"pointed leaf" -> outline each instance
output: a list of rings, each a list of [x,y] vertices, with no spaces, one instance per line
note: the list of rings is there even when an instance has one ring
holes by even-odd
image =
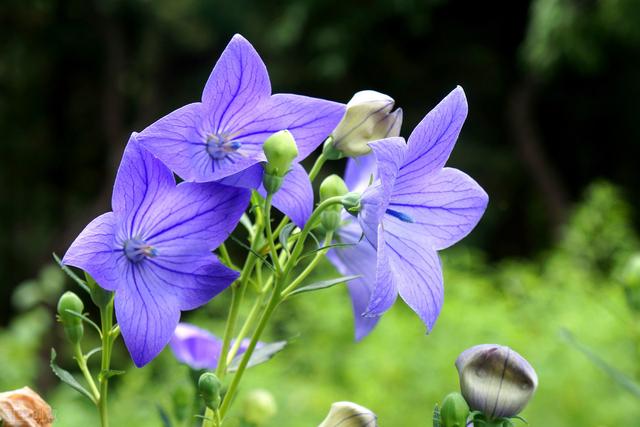
[[[77,391],[85,396],[90,400],[95,403],[95,399],[88,390],[87,390],[73,377],[71,373],[58,366],[55,362],[57,356],[56,352],[53,347],[51,350],[50,366],[55,375],[62,381]]]
[[[308,292],[327,288],[356,279],[360,277],[359,275],[354,275],[350,276],[345,276],[334,279],[327,280],[318,282],[298,288],[291,292],[289,295],[293,295]]]
[[[294,223],[290,223],[286,225],[285,225],[280,233],[279,238],[280,243],[287,253],[289,255],[288,241],[292,233],[295,229],[297,227]]]
[[[248,362],[247,367],[248,368],[264,363],[271,359],[274,355],[284,349],[287,344],[287,341],[279,341],[267,344],[255,349]],[[238,355],[233,359],[228,368],[229,372],[236,372],[242,359],[243,355]]]
[[[62,263],[61,259],[58,257],[56,253],[52,253],[53,258],[60,267],[64,273],[65,273],[83,289],[88,293],[90,293],[90,290],[86,283],[78,276],[68,267]]]

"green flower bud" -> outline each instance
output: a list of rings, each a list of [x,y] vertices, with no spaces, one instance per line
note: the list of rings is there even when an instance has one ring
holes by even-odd
[[[337,402],[332,404],[329,414],[319,426],[320,427],[377,427],[377,416],[370,410],[360,405],[350,402]]]
[[[327,200],[332,197],[342,196],[348,193],[347,187],[342,178],[334,174],[329,176],[321,183],[319,192],[321,201]],[[321,214],[321,223],[325,230],[330,231],[334,231],[339,227],[341,220],[341,212],[342,206],[338,204],[329,207]]]
[[[113,297],[113,292],[104,289],[96,283],[94,279],[87,273],[85,271],[85,277],[87,285],[90,290],[90,296],[93,303],[97,306],[101,308],[105,308],[111,301]]]
[[[70,311],[75,313],[82,314],[84,307],[82,300],[74,293],[70,291],[66,291],[60,298],[58,302],[57,309],[60,321],[62,322],[67,339],[74,344],[79,343],[83,336],[84,329],[82,319],[70,313]]]
[[[466,427],[470,411],[468,404],[460,393],[454,393],[456,392],[448,394],[443,401],[440,412],[441,427]]]
[[[216,375],[210,372],[205,372],[200,377],[198,381],[198,390],[206,406],[214,410],[218,408],[221,402],[221,398],[220,394],[222,385],[220,381]]]
[[[298,149],[293,135],[287,130],[283,130],[273,134],[267,139],[263,145],[263,150],[267,160],[265,168],[266,173],[270,175],[282,177],[289,171],[292,162],[298,155]]]
[[[472,347],[461,354],[456,361],[456,367],[459,373],[462,394],[472,410],[481,412],[490,420],[515,417],[524,408],[533,395],[537,387],[538,381],[537,375],[531,365],[516,352],[505,346],[486,344]]]
[[[364,90],[356,93],[347,105],[345,116],[332,133],[333,140],[332,147],[346,156],[354,157],[368,154],[371,150],[367,143],[389,137],[394,137],[399,135],[402,122],[402,110],[398,109],[392,113],[394,102],[392,98],[384,94],[370,90]]]
[[[277,412],[277,405],[273,396],[269,391],[262,389],[256,389],[249,392],[245,398],[243,406],[243,417],[245,421],[255,426],[261,426],[266,424]]]

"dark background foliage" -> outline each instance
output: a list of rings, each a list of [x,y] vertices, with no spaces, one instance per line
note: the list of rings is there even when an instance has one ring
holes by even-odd
[[[9,296],[15,284],[34,275],[54,250],[60,254],[90,219],[108,209],[112,181],[127,135],[180,106],[196,100],[216,59],[233,33],[243,33],[260,52],[270,71],[274,92],[294,92],[346,102],[355,91],[369,88],[390,94],[405,111],[404,137],[431,107],[458,83],[464,87],[470,103],[470,114],[450,164],[468,172],[482,184],[491,196],[490,209],[470,241],[494,258],[529,255],[549,246],[561,231],[569,210],[588,184],[600,177],[618,184],[637,210],[640,197],[638,162],[640,155],[637,100],[640,93],[640,2],[629,0],[602,2],[587,0],[543,0],[490,3],[456,0],[280,1],[132,0],[0,0],[0,246],[0,325],[10,318]]]

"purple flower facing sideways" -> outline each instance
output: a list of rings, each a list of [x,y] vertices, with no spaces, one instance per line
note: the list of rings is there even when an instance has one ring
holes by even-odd
[[[115,312],[125,343],[136,365],[140,367],[152,360],[168,343],[179,321],[181,311],[194,309],[204,304],[227,287],[237,278],[238,274],[220,263],[212,251],[222,243],[234,229],[248,202],[250,195],[248,190],[212,183],[202,184],[183,182],[177,186],[170,170],[151,154],[139,146],[134,133],[127,145],[116,177],[112,199],[112,211],[102,215],[92,221],[75,240],[63,258],[63,263],[80,268],[88,272],[100,286],[115,293]]]
[[[177,360],[196,370],[204,369],[211,370],[215,370],[219,361],[222,349],[222,340],[205,330],[191,324],[182,322],[178,324],[169,345]],[[248,347],[250,340],[245,338],[238,348],[237,355],[243,354]],[[258,349],[263,343],[258,343]]]
[[[467,102],[462,88],[458,87],[434,108],[416,127],[406,143],[402,138],[388,138],[370,144],[376,160],[377,180],[362,193],[360,212],[358,216],[359,231],[353,224],[339,234],[342,238],[350,232],[351,242],[356,234],[363,232],[369,245],[362,243],[344,250],[344,254],[335,253],[329,257],[343,274],[361,274],[359,292],[351,292],[354,307],[367,307],[359,314],[369,317],[379,316],[392,306],[398,295],[416,312],[430,330],[434,325],[443,304],[443,282],[441,265],[437,252],[458,242],[472,230],[483,215],[488,202],[488,196],[474,180],[459,170],[444,166],[454,146],[467,114]],[[375,321],[357,320],[357,337],[365,336],[375,325]],[[375,261],[375,272],[369,270]],[[355,180],[363,183],[362,175]]]
[[[274,195],[273,204],[298,225],[303,225],[310,215],[313,207],[313,192],[307,174],[299,163],[318,147],[337,125],[344,114],[345,105],[320,99],[290,94],[271,94],[271,85],[265,65],[251,44],[240,35],[235,35],[222,54],[205,85],[201,101],[186,105],[155,122],[140,133],[139,139],[142,145],[155,155],[184,180],[199,182],[220,181],[228,185],[250,188],[260,188],[264,168],[260,163],[266,161],[261,146],[269,136],[278,131],[288,129],[296,139],[299,155],[285,179],[282,189]]]

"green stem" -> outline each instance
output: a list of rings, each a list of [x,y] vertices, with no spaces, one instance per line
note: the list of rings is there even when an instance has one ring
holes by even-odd
[[[228,251],[224,242],[218,248],[222,259],[224,263],[231,268],[236,269],[238,269],[237,268],[231,259]]]
[[[112,346],[114,341],[112,336],[114,332],[113,329],[113,296],[106,305],[100,307],[100,311],[102,332],[102,348],[101,371],[99,377],[99,383],[100,389],[99,393],[98,408],[102,427],[108,427],[108,406],[107,401],[109,376]]]
[[[287,296],[298,287],[315,268],[325,255],[329,249],[323,249],[325,250],[318,251],[312,260],[302,272],[298,275],[294,281],[289,284],[289,286],[282,291],[281,295],[283,299]],[[324,244],[326,246],[332,243],[333,232],[331,231],[327,233]]]
[[[268,244],[271,256],[277,275],[282,275],[282,270],[280,264],[278,255],[275,246],[271,225],[271,216],[270,218],[271,204],[273,194],[268,194],[265,200],[264,214],[265,218],[265,226],[267,238],[267,244]]]
[[[231,301],[229,315],[225,326],[225,330],[223,338],[223,343],[217,368],[216,369],[216,376],[221,380],[223,379],[226,372],[227,365],[226,360],[223,356],[227,354],[235,327],[235,324],[238,316],[240,305],[240,299],[238,285],[242,287],[242,282],[235,282],[231,287]]]
[[[227,412],[250,359],[261,336],[267,324],[280,301],[279,291],[276,287],[264,312],[253,334],[249,345],[241,360],[239,367],[228,389],[220,408],[220,417],[223,421]]]
[[[313,182],[322,168],[327,159],[323,153],[317,157],[317,158],[309,174],[310,181]]]
[[[242,341],[246,336],[251,327],[255,321],[260,311],[263,300],[265,293],[260,293],[257,298],[249,314],[236,338],[233,345],[228,354],[226,363],[229,364],[233,359],[236,355],[238,351]]]
[[[81,371],[91,390],[91,394],[93,395],[93,402],[97,405],[100,398],[100,394],[97,388],[93,378],[87,366],[86,360],[87,360],[82,351],[78,342],[74,347],[74,355],[78,365]]]

